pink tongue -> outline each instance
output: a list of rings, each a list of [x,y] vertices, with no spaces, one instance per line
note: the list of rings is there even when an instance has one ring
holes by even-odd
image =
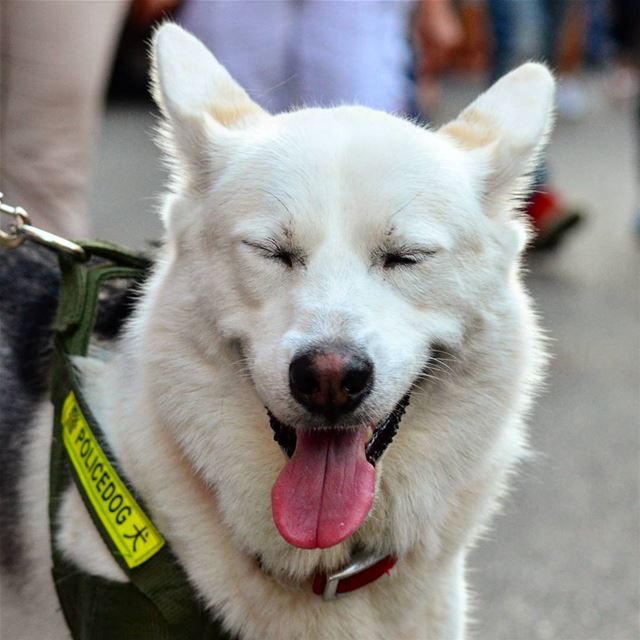
[[[369,513],[373,502],[375,487],[375,469],[365,458],[366,429],[354,431],[327,430],[317,431],[298,431],[294,455],[281,472],[272,490],[272,510],[275,523],[283,538],[292,545],[306,549],[332,547],[355,533]]]

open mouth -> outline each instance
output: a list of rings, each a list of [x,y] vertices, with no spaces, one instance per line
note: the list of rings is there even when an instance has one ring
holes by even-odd
[[[338,544],[355,533],[366,519],[373,503],[375,488],[375,465],[395,436],[410,398],[408,391],[390,413],[378,425],[367,424],[347,429],[318,429],[296,430],[282,423],[269,412],[269,417],[275,440],[290,458],[277,479],[272,491],[272,510],[275,523],[282,537],[292,545],[304,549],[327,548]]]

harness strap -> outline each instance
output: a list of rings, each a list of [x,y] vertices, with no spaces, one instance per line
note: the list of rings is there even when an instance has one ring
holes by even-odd
[[[154,545],[148,555],[128,556],[107,528],[96,505],[84,471],[76,469],[69,438],[65,446],[65,429],[73,429],[79,423],[91,437],[91,442],[104,467],[110,469],[115,482],[130,499],[130,511],[137,508],[144,519],[146,511],[141,499],[118,468],[100,427],[85,400],[69,356],[85,356],[96,317],[100,287],[108,280],[116,278],[137,278],[150,268],[150,260],[107,243],[80,243],[88,256],[98,259],[81,262],[70,256],[59,254],[61,277],[58,312],[55,320],[52,399],[54,404],[54,427],[51,454],[49,511],[53,566],[52,573],[65,618],[75,640],[121,640],[125,639],[154,640],[232,640],[233,636],[203,608],[173,553],[148,518],[144,521],[154,533]],[[55,544],[56,532],[60,524],[60,506],[63,495],[71,481],[75,482],[95,526],[116,561],[129,579],[129,583],[118,583],[81,572],[65,558]],[[141,525],[133,533],[143,531]]]

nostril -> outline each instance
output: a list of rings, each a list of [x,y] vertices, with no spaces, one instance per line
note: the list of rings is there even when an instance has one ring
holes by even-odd
[[[307,356],[300,356],[291,362],[289,370],[289,378],[291,387],[301,394],[309,395],[319,390],[319,386],[317,377],[313,367],[313,363],[311,358]]]
[[[360,360],[351,363],[347,368],[342,383],[342,387],[349,395],[354,396],[360,394],[368,388],[372,382],[373,372],[373,366],[371,362],[366,360]]]
[[[329,420],[336,420],[339,416],[354,410],[362,401],[370,391],[373,385],[374,369],[373,363],[367,358],[356,354],[351,349],[334,349],[328,350],[317,349],[294,357],[289,366],[289,385],[293,398],[313,413],[321,414]]]

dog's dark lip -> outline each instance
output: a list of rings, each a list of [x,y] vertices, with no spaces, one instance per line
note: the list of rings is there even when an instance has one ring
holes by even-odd
[[[284,451],[288,458],[292,457],[295,450],[296,442],[296,434],[295,429],[279,421],[271,412],[267,407],[268,416],[270,421],[270,425],[274,433],[274,440]]]
[[[401,399],[390,413],[377,424],[366,447],[366,458],[374,466],[392,441],[398,430],[402,418],[409,403],[412,389],[416,385],[412,385],[410,389]],[[288,457],[292,458],[296,445],[296,430],[280,421],[267,409],[271,427],[274,433],[274,440],[283,450]]]
[[[366,456],[368,461],[373,465],[377,462],[394,438],[399,428],[401,420],[405,412],[410,400],[412,385],[411,389],[404,395],[387,417],[376,426],[366,448]]]

